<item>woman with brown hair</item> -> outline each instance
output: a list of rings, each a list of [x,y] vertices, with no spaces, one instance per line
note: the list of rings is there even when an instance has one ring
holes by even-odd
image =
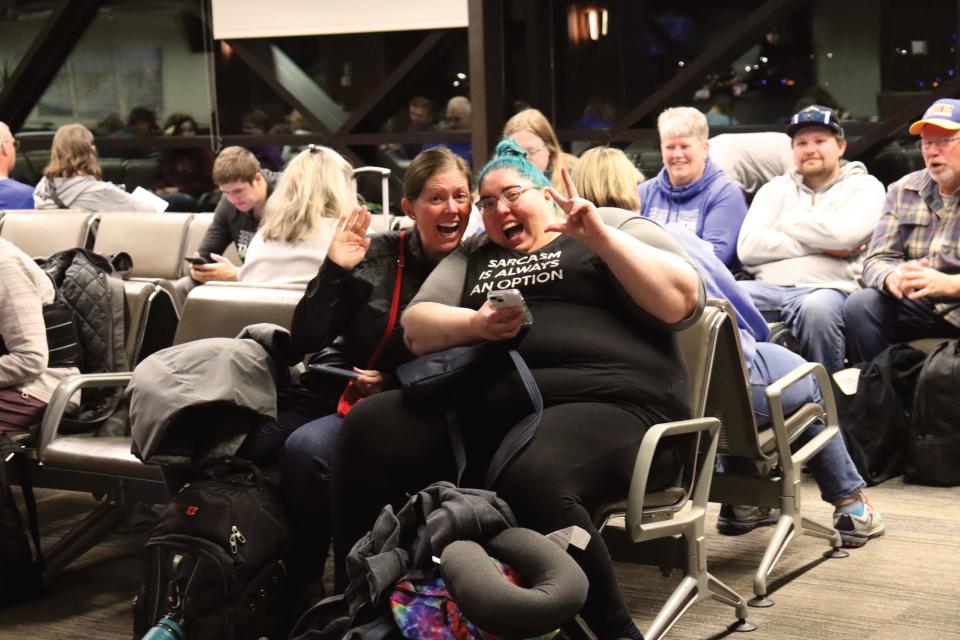
[[[472,207],[470,170],[465,161],[446,148],[439,147],[423,151],[412,160],[405,173],[402,211],[415,222],[413,228],[405,232],[394,231],[368,236],[371,214],[363,208],[342,216],[322,264],[297,307],[290,330],[295,350],[308,353],[323,352],[314,361],[347,370],[354,378],[348,393],[356,402],[395,387],[394,369],[415,357],[405,346],[399,316],[435,266],[446,256],[457,249],[466,230]],[[330,534],[329,481],[336,444],[346,407],[341,404],[340,411],[303,425],[286,438],[280,457],[280,486],[289,509],[302,579],[309,582],[322,575]],[[316,394],[327,399],[332,409],[347,383],[344,379],[317,373],[323,380],[303,381]],[[268,448],[278,433],[261,433],[259,448]],[[391,315],[394,299],[397,309]]]
[[[517,113],[508,120],[504,127],[502,137],[510,138],[526,151],[528,160],[543,172],[552,183],[554,188],[563,193],[565,188],[561,175],[561,168],[571,171],[578,158],[574,155],[564,152],[561,148],[553,128],[542,112],[534,108],[527,108]]]
[[[102,172],[98,162],[92,134],[85,126],[76,123],[60,126],[53,139],[50,161],[44,170],[43,175],[34,192],[35,209],[77,209],[96,212],[113,211],[132,211],[155,212],[154,206],[139,201],[118,186],[102,180]]]

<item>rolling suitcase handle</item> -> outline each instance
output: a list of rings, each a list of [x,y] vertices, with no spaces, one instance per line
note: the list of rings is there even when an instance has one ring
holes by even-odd
[[[360,174],[379,174],[381,178],[382,204],[382,214],[389,217],[389,180],[391,173],[390,169],[373,166],[367,166],[354,169],[353,174],[354,186],[356,187],[357,176]]]

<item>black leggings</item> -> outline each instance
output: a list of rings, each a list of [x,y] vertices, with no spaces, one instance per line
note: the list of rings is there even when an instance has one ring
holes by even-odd
[[[577,524],[591,535],[586,550],[571,549],[571,554],[585,572],[590,582],[589,596],[581,614],[600,639],[610,637],[629,623],[630,617],[616,583],[609,552],[593,524],[590,514],[602,505],[626,497],[638,447],[653,419],[644,419],[616,405],[601,403],[573,403],[548,407],[535,438],[503,471],[494,489],[508,502],[520,525],[545,533]],[[348,415],[340,436],[332,483],[337,591],[346,587],[344,560],[352,545],[370,528],[384,505],[402,506],[407,496],[438,480],[453,480],[456,472],[446,421],[442,415],[413,411],[403,405],[401,391],[391,391],[375,395],[358,404]],[[498,421],[473,417],[463,426],[469,469],[473,468],[472,478],[482,477],[482,468],[499,441],[521,415],[498,429]]]

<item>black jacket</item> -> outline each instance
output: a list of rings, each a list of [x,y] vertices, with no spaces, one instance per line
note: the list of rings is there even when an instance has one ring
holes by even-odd
[[[317,275],[309,284],[295,311],[291,333],[294,348],[304,354],[319,352],[331,347],[321,360],[341,366],[365,368],[371,355],[384,334],[388,320],[396,276],[400,232],[393,231],[374,236],[364,259],[353,270],[346,270],[328,259],[324,261]],[[416,357],[405,346],[399,317],[434,267],[423,254],[416,230],[406,232],[404,258],[405,262],[397,321],[387,345],[373,368],[391,374],[399,365]]]

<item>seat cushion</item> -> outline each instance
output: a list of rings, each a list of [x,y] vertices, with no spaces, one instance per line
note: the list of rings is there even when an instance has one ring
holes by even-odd
[[[160,467],[145,465],[130,452],[131,440],[127,437],[60,436],[50,443],[44,451],[43,464],[50,468],[92,473],[91,474],[125,477],[162,482],[163,478]]]

